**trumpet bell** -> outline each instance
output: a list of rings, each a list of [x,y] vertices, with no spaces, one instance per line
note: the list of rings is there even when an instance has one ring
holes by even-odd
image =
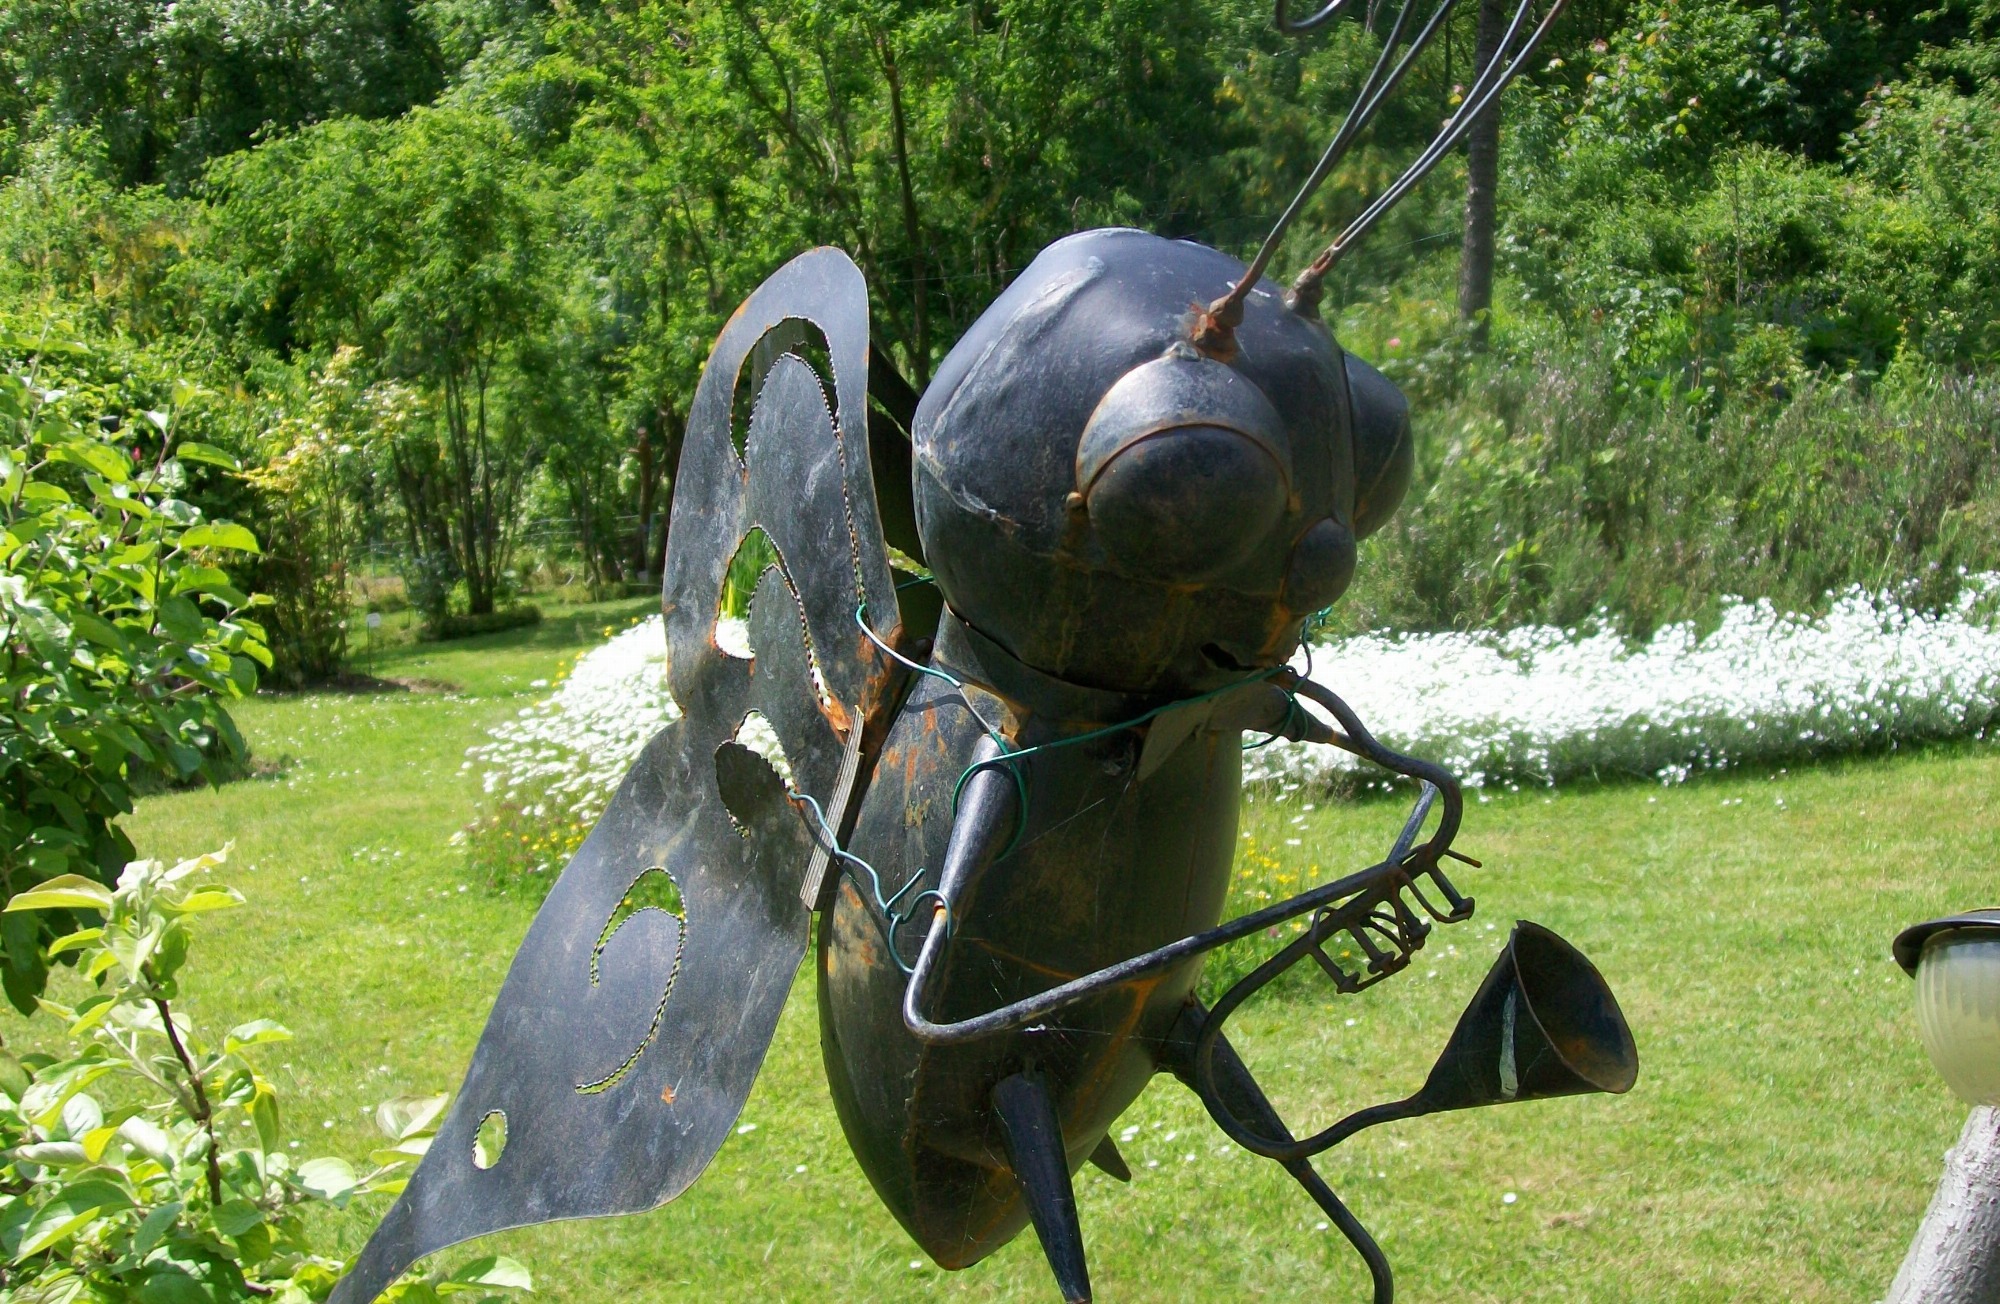
[[[1629,1027],[1603,976],[1578,950],[1552,931],[1529,921],[1518,921],[1505,948],[1474,995],[1425,1084],[1411,1102],[1419,1114],[1519,1101],[1600,1092],[1623,1095],[1637,1082],[1638,1052]]]

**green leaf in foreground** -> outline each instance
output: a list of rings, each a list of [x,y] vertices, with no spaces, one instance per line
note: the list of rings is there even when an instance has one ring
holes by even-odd
[[[270,1019],[259,1019],[235,1027],[226,1034],[224,1044],[225,1053],[232,1055],[248,1047],[290,1040],[293,1034],[285,1027]]]
[[[185,441],[176,445],[175,456],[181,460],[197,462],[218,466],[232,471],[241,469],[241,462],[237,458],[223,450],[204,443]]]
[[[492,1287],[530,1291],[534,1289],[531,1275],[524,1265],[508,1257],[497,1255],[488,1255],[468,1262],[438,1283],[440,1294],[453,1293],[473,1288]]]
[[[216,548],[258,553],[261,549],[253,533],[244,526],[231,523],[213,523],[193,526],[182,533],[180,541],[182,548]]]
[[[5,911],[10,912],[78,908],[108,911],[112,903],[112,893],[102,885],[76,874],[64,874],[50,880],[38,887],[17,894],[8,900]]]
[[[16,898],[17,924],[30,909],[88,906],[104,915],[104,924],[64,935],[57,949],[76,958],[89,986],[74,1007],[44,996],[40,1018],[61,1020],[84,1047],[68,1059],[0,1057],[0,1250],[12,1263],[0,1269],[0,1300],[36,1304],[176,1304],[248,1304],[271,1297],[292,1304],[323,1298],[345,1265],[316,1241],[326,1223],[308,1215],[316,1203],[341,1207],[401,1191],[444,1111],[445,1097],[412,1097],[385,1103],[377,1113],[397,1143],[372,1155],[366,1169],[332,1155],[296,1164],[280,1132],[277,1091],[248,1058],[257,1048],[291,1040],[291,1032],[272,1018],[249,1019],[217,1037],[203,1034],[175,1004],[173,974],[189,957],[194,928],[206,909],[241,902],[234,890],[198,878],[225,863],[226,851],[169,864],[156,860],[130,862],[111,891],[80,877],[52,880]],[[517,1262],[489,1256],[392,1288],[390,1302],[532,1289],[528,1274]],[[86,1089],[110,1078],[103,1103]]]

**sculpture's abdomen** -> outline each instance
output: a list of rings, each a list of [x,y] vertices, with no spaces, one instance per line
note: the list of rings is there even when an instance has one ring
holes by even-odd
[[[1155,1071],[1154,1048],[1173,1023],[1199,972],[1199,959],[1068,1009],[1038,1025],[961,1045],[927,1047],[905,1030],[900,1010],[907,978],[888,953],[876,910],[848,875],[821,919],[818,949],[823,1049],[834,1102],[856,1156],[885,1203],[931,1256],[946,1267],[968,1266],[1013,1237],[1027,1219],[988,1100],[998,1081],[1031,1065],[1041,1073],[1056,1103],[1072,1170],[1080,1166]],[[1233,854],[1241,773],[1238,735],[1198,732],[1143,783],[1137,778],[1141,731],[1130,730],[1030,758],[1028,819],[1014,848],[973,878],[956,905],[954,932],[927,1013],[939,1023],[972,1017],[1213,925],[1221,913]],[[891,731],[849,847],[878,868],[889,892],[921,869],[932,885],[953,829],[953,788],[984,734],[954,689],[926,678]],[[905,963],[912,962],[930,918],[925,908],[897,940]]]

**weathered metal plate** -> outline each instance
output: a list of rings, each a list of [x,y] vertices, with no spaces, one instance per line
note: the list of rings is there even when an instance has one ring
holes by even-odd
[[[837,810],[849,735],[881,721],[896,669],[860,633],[853,616],[864,600],[882,638],[895,641],[897,608],[875,503],[866,435],[867,301],[862,276],[842,252],[823,248],[792,261],[751,296],[719,338],[692,406],[673,515],[665,581],[670,683],[684,716],[653,739],[536,917],[505,982],[453,1107],[424,1162],[333,1297],[335,1304],[366,1304],[417,1258],[473,1236],[540,1221],[641,1211],[671,1200],[697,1178],[729,1134],[763,1059],[806,945],[810,914],[798,893],[815,848],[782,780],[764,760],[731,741],[749,711],[763,712],[781,739],[796,788]],[[754,661],[723,655],[713,639],[725,572],[746,533],[761,525],[782,558],[761,584],[751,620]],[[483,1120],[504,1115],[507,1141],[497,1160],[481,1168],[473,1148]],[[657,868],[674,880],[682,908],[640,902],[635,886]],[[731,427],[739,380],[758,396],[740,454]],[[793,348],[825,360],[827,385]]]

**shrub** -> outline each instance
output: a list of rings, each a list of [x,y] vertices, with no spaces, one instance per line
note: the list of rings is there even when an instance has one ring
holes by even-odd
[[[680,714],[665,679],[666,642],[663,617],[651,616],[617,633],[606,627],[607,642],[580,657],[563,675],[550,695],[490,731],[492,741],[470,748],[463,769],[482,768],[484,788],[494,805],[454,837],[467,851],[470,866],[496,888],[527,886],[544,893],[595,824],[620,779],[650,738]],[[737,738],[787,776],[790,772],[774,730],[755,713],[742,725]],[[750,656],[747,627],[740,619],[724,618],[717,627],[717,642],[735,655]]]
[[[0,674],[7,690],[0,706],[0,892],[9,896],[63,874],[112,881],[134,850],[115,820],[132,809],[132,783],[141,773],[164,770],[170,779],[217,778],[244,758],[245,747],[222,703],[250,692],[270,660],[263,629],[244,614],[254,604],[219,566],[226,556],[257,553],[258,541],[243,525],[211,520],[178,495],[194,463],[234,466],[233,458],[206,444],[174,440],[174,413],[149,410],[122,420],[122,395],[87,385],[71,392],[42,382],[40,347],[0,335],[0,496]],[[47,979],[41,943],[73,928],[75,920],[58,913],[0,918],[1,977],[12,1003],[29,1011]],[[192,387],[177,385],[175,411],[195,396]]]
[[[430,631],[434,638],[446,640],[499,632],[536,625],[542,620],[542,613],[539,607],[531,603],[517,603],[488,613],[463,615],[447,614],[437,619]]]
[[[419,613],[426,631],[435,631],[441,628],[449,613],[454,589],[458,582],[457,571],[448,553],[432,549],[416,552],[407,562],[403,577],[408,600]]]
[[[264,524],[268,550],[253,571],[256,588],[271,598],[269,621],[275,678],[289,687],[337,677],[346,658],[350,567],[359,539],[363,457],[354,443],[355,431],[367,422],[366,393],[357,382],[358,350],[343,347],[310,381],[302,398],[273,422],[263,439],[267,459],[244,477],[257,492],[258,519]]]
[[[1871,389],[1799,371],[1781,338],[1766,338],[1742,363],[1762,369],[1765,385],[1720,402],[1621,394],[1616,377],[1582,355],[1554,351],[1518,361],[1492,359],[1463,395],[1415,412],[1419,451],[1418,479],[1399,514],[1363,547],[1354,587],[1332,613],[1338,629],[1464,630],[1530,624],[1577,625],[1605,610],[1624,633],[1641,636],[1674,621],[1714,622],[1724,597],[1767,598],[1787,610],[1823,609],[1828,596],[1858,585],[1873,591],[1919,582],[1903,599],[1934,609],[1954,601],[1960,571],[2000,570],[2000,393],[1993,378],[1959,377],[1906,357]]]
[[[1606,629],[1527,626],[1504,632],[1357,635],[1321,642],[1293,663],[1344,696],[1381,741],[1401,751],[1437,760],[1472,788],[1618,776],[1677,782],[1698,771],[1988,734],[2000,721],[2000,573],[1953,576],[1960,594],[1942,610],[1926,611],[1909,600],[1921,587],[1835,594],[1823,615],[1785,614],[1766,602],[1725,601],[1706,635],[1691,623],[1670,624],[1639,643]],[[495,884],[549,882],[582,840],[646,741],[676,713],[663,678],[664,631],[655,616],[584,655],[554,694],[491,730],[492,741],[472,749],[465,767],[479,766],[496,807],[460,837]],[[1372,771],[1335,747],[1255,741],[1243,758],[1247,783],[1278,795],[1367,783]],[[782,764],[770,733],[745,727],[741,741]]]
[[[1525,626],[1506,633],[1376,634],[1336,640],[1294,661],[1341,694],[1385,745],[1444,764],[1470,788],[1618,777],[1678,782],[1697,772],[1988,734],[2000,721],[2000,574],[1965,576],[1960,598],[1941,613],[1912,609],[1895,591],[1841,593],[1822,617],[1780,613],[1768,603],[1725,603],[1718,626],[1704,637],[1690,624],[1670,625],[1636,646],[1610,632]],[[1369,782],[1375,773],[1343,751],[1316,745],[1275,742],[1245,754],[1245,782],[1284,794]]]
[[[482,767],[484,787],[494,806],[456,835],[474,869],[496,888],[534,884],[543,892],[592,828],[620,777],[653,734],[679,715],[666,683],[664,620],[655,616],[617,633],[566,670],[550,695],[490,732],[493,741],[470,749],[464,768]]]
[[[364,1172],[334,1156],[297,1161],[283,1141],[277,1093],[248,1052],[292,1035],[272,1019],[253,1019],[216,1038],[204,1035],[176,1005],[196,917],[242,903],[236,891],[197,880],[224,859],[221,852],[173,865],[141,860],[126,866],[114,889],[77,875],[60,876],[13,898],[6,913],[68,916],[80,910],[101,921],[56,940],[50,949],[76,957],[94,984],[75,1006],[44,999],[43,1013],[62,1020],[83,1049],[62,1060],[42,1053],[0,1059],[0,1297],[32,1304],[109,1300],[222,1302],[259,1300],[301,1304],[324,1299],[345,1266],[315,1244],[325,1224],[306,1216],[317,1206],[343,1207],[359,1196],[400,1192],[444,1112],[445,1097],[385,1101],[374,1115],[387,1140]],[[497,1302],[505,1291],[533,1288],[525,1270],[510,1260],[489,1256],[391,1289],[383,1299],[417,1304],[455,1293]],[[250,1127],[229,1133],[231,1116]]]
[[[2000,234],[2000,93],[1985,85],[1970,93],[1923,76],[1877,85],[1861,101],[1852,132],[1828,134],[1844,113],[1805,90],[1815,76],[1838,75],[1832,51],[1767,7],[1669,6],[1581,59],[1572,89],[1523,89],[1510,112],[1508,214],[1500,243],[1518,328],[1573,345],[1588,336],[1598,366],[1625,381],[1702,391],[1734,389],[1731,362],[1783,345],[1765,332],[1780,327],[1804,364],[1834,373],[1879,374],[1906,350],[1958,367],[1991,366],[2000,354],[2000,282],[1991,253]],[[1814,136],[1823,146],[1801,153],[1796,142]]]

